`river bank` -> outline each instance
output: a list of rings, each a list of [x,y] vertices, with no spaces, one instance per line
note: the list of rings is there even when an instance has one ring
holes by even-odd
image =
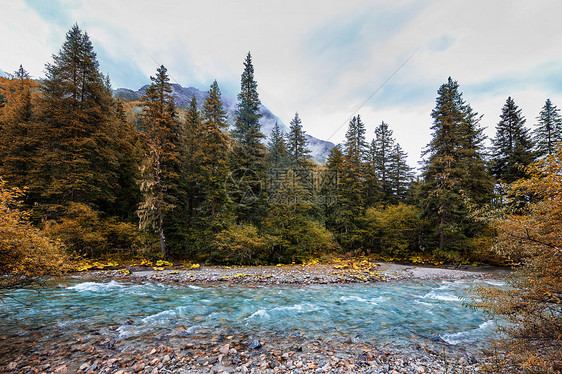
[[[288,302],[284,307],[270,306],[263,310],[248,309],[243,319],[254,324],[248,328],[230,322],[228,307],[209,308],[211,289],[219,287],[218,295],[241,289],[250,290],[236,300],[237,309],[241,308],[240,300],[246,300],[260,290],[269,290],[272,303],[277,297],[277,290],[301,289],[300,285],[313,292],[328,285],[341,293],[323,309],[309,308],[324,313],[335,308],[343,308],[340,317],[355,310],[355,304],[346,307],[345,303],[378,304],[371,307],[373,313],[386,304],[392,303],[393,290],[373,298],[353,293],[360,286],[364,292],[371,287],[396,287],[404,282],[431,282],[433,286],[407,292],[408,300],[432,307],[446,299],[452,308],[458,302],[446,288],[458,282],[472,282],[481,279],[491,283],[496,275],[493,269],[475,271],[420,267],[391,264],[348,264],[335,265],[252,267],[203,267],[189,270],[150,270],[132,267],[130,274],[115,270],[80,273],[55,282],[55,294],[59,288],[75,300],[96,300],[103,305],[122,302],[130,306],[116,319],[100,322],[104,312],[89,317],[86,307],[73,302],[59,305],[58,310],[66,310],[68,314],[54,319],[55,323],[37,323],[23,316],[18,323],[30,323],[19,332],[6,328],[0,331],[0,371],[12,373],[85,373],[89,374],[226,373],[475,373],[483,359],[478,350],[447,342],[438,334],[421,337],[417,334],[407,335],[408,343],[399,347],[385,340],[370,339],[357,334],[352,326],[330,336],[309,334],[307,330],[289,328],[292,318],[306,317],[295,308],[308,305],[317,298],[306,293],[308,299]],[[289,316],[281,314],[280,327],[261,330],[262,317],[277,318],[274,313],[294,313]],[[133,311],[139,302],[168,304],[147,314]],[[190,289],[190,301],[179,302],[177,296],[165,296],[171,290]],[[353,323],[367,326],[377,316],[365,313],[361,318],[349,317]],[[205,327],[205,319],[212,314],[216,315],[211,327],[194,328],[194,324]],[[387,324],[395,319],[391,313],[390,318],[376,325],[387,330]],[[408,321],[419,318],[401,314],[396,317]],[[181,310],[191,304],[194,315]],[[132,299],[131,292],[141,295],[140,299]],[[393,308],[409,309],[407,304]],[[119,295],[129,295],[127,302]],[[445,319],[438,324],[450,324]],[[43,298],[50,299],[46,292]],[[345,283],[364,284],[358,286]]]
[[[131,267],[124,272],[120,270],[92,271],[77,274],[74,276],[85,279],[99,278],[135,280],[193,284],[202,283],[261,284],[292,284],[296,285],[317,284],[362,283],[392,281],[415,280],[462,279],[492,278],[504,275],[506,270],[489,267],[481,267],[465,266],[461,268],[454,268],[405,265],[391,263],[362,261],[338,264],[320,265],[294,265],[249,267],[201,266],[195,269],[176,269],[154,270],[150,268],[136,267]]]

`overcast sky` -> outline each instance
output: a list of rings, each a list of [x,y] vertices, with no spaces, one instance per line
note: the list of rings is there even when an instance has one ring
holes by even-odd
[[[68,29],[75,23],[88,32],[99,58],[101,70],[110,76],[114,88],[123,87],[137,89],[148,82],[159,64],[165,65],[174,82],[206,90],[215,78],[224,92],[237,94],[245,55],[251,50],[261,101],[287,125],[297,110],[307,133],[337,143],[344,139],[348,119],[357,112],[366,124],[368,140],[374,136],[374,128],[384,120],[394,131],[395,138],[409,154],[410,164],[415,165],[430,138],[431,114],[439,86],[450,76],[459,83],[465,99],[481,115],[488,135],[493,136],[503,104],[510,95],[524,112],[529,128],[534,126],[538,113],[547,98],[562,108],[562,2],[557,0],[510,1],[488,0],[455,1],[295,0],[174,0],[97,0],[83,1],[47,0],[0,0],[0,69],[11,73],[21,64],[36,78],[44,77],[44,66],[61,47]]]

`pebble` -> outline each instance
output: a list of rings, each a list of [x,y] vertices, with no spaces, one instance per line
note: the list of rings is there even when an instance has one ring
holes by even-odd
[[[227,355],[230,353],[230,344],[225,344],[219,348],[219,352],[224,355],[226,356]]]

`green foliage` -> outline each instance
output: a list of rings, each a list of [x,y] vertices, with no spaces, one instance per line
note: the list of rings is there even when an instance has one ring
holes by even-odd
[[[270,210],[268,215],[264,222],[264,230],[269,236],[276,239],[272,244],[271,251],[266,258],[269,263],[279,263],[302,262],[311,257],[316,257],[320,254],[325,253],[332,253],[340,250],[340,246],[337,243],[332,233],[327,230],[324,226],[310,218],[312,206],[300,204],[289,205],[283,204],[275,204]]]
[[[548,99],[547,99],[538,117],[538,123],[534,131],[534,140],[536,148],[535,150],[538,156],[551,155],[555,153],[557,143],[562,141],[562,118],[560,114],[560,110]]]
[[[265,148],[261,143],[261,140],[264,136],[261,131],[261,125],[259,121],[261,117],[260,108],[261,102],[257,90],[257,83],[254,77],[254,69],[250,53],[249,52],[244,62],[244,70],[241,77],[241,87],[238,99],[234,128],[232,132],[233,137],[236,142],[234,150],[235,152],[235,165],[240,168],[244,168],[255,171],[263,170],[264,166]]]
[[[250,52],[244,62],[244,70],[241,77],[241,87],[238,99],[234,128],[232,132],[233,141],[231,157],[231,170],[236,171],[243,175],[250,173],[259,181],[266,181],[266,147],[260,142],[264,137],[261,131],[261,125],[259,121],[261,117],[260,108],[261,104],[257,90],[257,83],[254,77],[254,70]],[[263,193],[263,184],[256,183],[248,186],[251,190],[251,195],[256,196],[258,200],[250,204],[236,204],[235,209],[236,216],[240,222],[246,222],[259,225],[265,214],[267,204],[266,197]]]
[[[209,93],[204,105],[202,114],[203,124],[203,138],[198,140],[203,141],[202,148],[204,151],[201,157],[201,181],[204,187],[204,196],[206,208],[210,211],[210,216],[212,220],[224,210],[227,203],[227,198],[225,188],[225,182],[229,173],[228,157],[230,152],[230,137],[225,131],[228,126],[226,119],[226,112],[223,108],[221,97],[221,92],[216,81],[211,86]]]
[[[270,167],[275,168],[283,168],[288,166],[289,162],[289,156],[286,143],[284,134],[277,123],[276,123],[270,135],[267,147],[268,149],[267,162]]]
[[[491,170],[496,179],[504,183],[511,183],[525,176],[524,167],[528,165],[534,161],[535,157],[533,150],[533,144],[529,135],[529,130],[525,126],[526,121],[517,105],[511,97],[509,97],[502,109],[499,122],[496,127],[496,134],[493,140],[493,154]]]
[[[479,117],[463,99],[457,82],[449,78],[447,83],[440,87],[436,101],[436,106],[432,113],[434,121],[432,128],[434,136],[423,154],[430,156],[425,163],[423,173],[423,183],[419,192],[418,200],[423,211],[423,215],[435,229],[426,244],[431,248],[437,247],[440,252],[454,250],[467,252],[466,242],[471,238],[479,235],[480,227],[469,216],[469,204],[482,205],[491,199],[493,188],[492,180],[486,171],[482,157],[482,131],[479,127]]]
[[[142,178],[141,187],[144,197],[138,211],[140,222],[138,226],[142,229],[151,229],[156,231],[159,236],[161,254],[165,258],[169,256],[169,249],[166,245],[166,233],[173,224],[171,213],[177,203],[177,188],[179,183],[180,163],[180,150],[179,125],[166,67],[162,66],[157,69],[157,76],[151,77],[152,83],[141,100],[143,111],[141,115],[142,135],[146,144],[147,152],[141,168]]]
[[[310,151],[308,148],[308,141],[305,136],[305,132],[302,127],[302,122],[297,113],[296,112],[294,117],[290,123],[290,130],[287,136],[287,149],[289,157],[289,165],[294,168],[305,168],[309,166],[308,160],[310,157]]]
[[[37,127],[31,136],[37,148],[37,153],[33,158],[29,181],[30,197],[45,206],[63,206],[69,201],[100,206],[110,205],[115,199],[114,193],[118,183],[117,171],[119,166],[116,137],[112,120],[112,110],[113,100],[106,79],[99,70],[98,61],[89,37],[76,25],[66,34],[66,39],[59,53],[53,56],[54,63],[46,66],[46,79],[42,81],[40,99],[38,103],[38,116]]]
[[[364,216],[364,242],[367,247],[373,251],[399,257],[405,256],[419,248],[420,232],[422,223],[419,210],[414,206],[401,203],[395,205],[390,205],[383,207],[372,207],[367,209]]]
[[[367,145],[365,138],[365,127],[359,115],[350,120],[343,151],[339,189],[338,204],[342,205],[339,214],[339,218],[342,225],[340,230],[346,235],[351,235],[356,227],[356,218],[361,215],[365,207],[365,201],[363,192],[365,177],[365,170],[364,163],[366,155]]]

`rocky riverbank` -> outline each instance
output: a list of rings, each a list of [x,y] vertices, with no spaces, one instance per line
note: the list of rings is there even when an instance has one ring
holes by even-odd
[[[352,338],[346,338],[339,341],[304,340],[300,337],[291,335],[282,340],[269,336],[260,337],[212,336],[205,342],[194,337],[184,338],[180,329],[173,334],[153,337],[152,343],[140,343],[118,340],[92,335],[78,337],[72,342],[52,342],[48,350],[43,341],[42,349],[27,348],[25,355],[16,356],[2,368],[4,372],[19,373],[60,373],[115,374],[140,373],[144,374],[171,373],[185,374],[191,373],[381,373],[391,374],[412,373],[476,373],[479,358],[467,352],[452,351],[445,345],[439,348],[413,343],[409,353],[394,351],[392,347],[383,347],[353,342]]]
[[[388,281],[486,278],[498,276],[498,270],[490,267],[480,268],[466,266],[462,269],[414,266],[389,263],[377,263],[365,261],[351,262],[346,263],[323,265],[294,265],[247,267],[230,267],[202,266],[196,269],[171,269],[155,271],[150,268],[132,267],[127,271],[93,271],[82,273],[75,276],[85,278],[101,278],[124,279],[142,281],[151,281],[179,283],[222,283],[245,284],[316,284],[359,283]]]
[[[398,348],[386,343],[361,340],[344,333],[338,338],[314,340],[294,331],[248,335],[232,329],[218,333],[193,333],[182,325],[166,330],[151,331],[141,336],[125,337],[119,331],[131,321],[120,321],[109,327],[93,328],[85,320],[83,333],[71,335],[64,332],[64,327],[43,326],[30,328],[24,335],[15,335],[7,331],[0,331],[0,371],[12,373],[148,374],[165,373],[378,373],[392,374],[413,373],[475,373],[483,359],[480,353],[457,346],[451,346],[437,336],[424,343],[413,336],[411,346]],[[117,270],[84,272],[73,275],[73,279],[90,280],[110,279],[136,283],[156,282],[178,284],[195,284],[296,285],[341,283],[394,282],[405,280],[438,280],[491,278],[497,275],[491,269],[475,271],[471,268],[462,270],[410,266],[362,261],[330,265],[243,267],[202,267],[194,269],[149,270],[145,268],[131,268],[127,271]]]

